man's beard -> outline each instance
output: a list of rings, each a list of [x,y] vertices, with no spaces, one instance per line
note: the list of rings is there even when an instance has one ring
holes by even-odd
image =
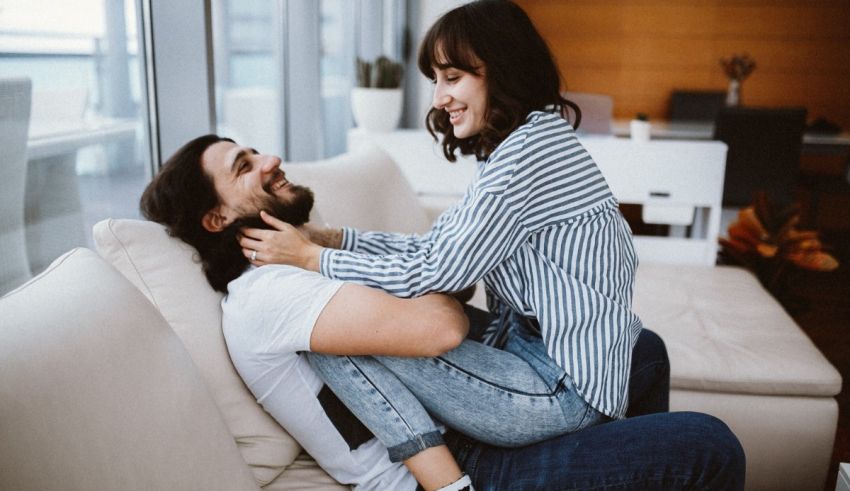
[[[290,184],[290,190],[293,196],[285,203],[273,195],[269,195],[264,205],[263,210],[279,219],[296,227],[300,226],[308,222],[310,213],[314,204],[314,196],[312,190],[306,187]]]
[[[279,219],[296,227],[300,226],[308,222],[310,213],[314,203],[314,196],[312,190],[306,187],[291,184],[290,189],[293,195],[286,204],[274,195],[269,195],[265,200],[260,209]],[[219,240],[226,244],[234,243],[238,248],[238,239],[241,229],[246,228],[273,229],[271,225],[267,224],[257,213],[240,217],[223,229],[219,236]]]

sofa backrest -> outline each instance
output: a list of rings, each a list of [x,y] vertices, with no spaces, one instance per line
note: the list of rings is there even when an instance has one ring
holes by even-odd
[[[310,187],[314,191],[316,199],[315,209],[320,220],[334,226],[348,226],[364,230],[416,233],[428,231],[431,224],[415,193],[391,157],[377,146],[370,145],[328,160],[305,163],[284,163],[282,167],[290,181]]]
[[[91,250],[75,248],[55,261],[46,271],[0,299],[0,489],[18,490],[165,489],[258,489],[201,377],[183,345],[160,314],[130,282]]]

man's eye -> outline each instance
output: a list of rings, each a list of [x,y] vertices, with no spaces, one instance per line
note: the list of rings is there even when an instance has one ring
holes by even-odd
[[[249,164],[247,161],[243,161],[239,164],[238,169],[238,173],[241,174],[249,170]]]

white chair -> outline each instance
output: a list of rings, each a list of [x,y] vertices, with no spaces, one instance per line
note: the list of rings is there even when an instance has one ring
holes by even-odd
[[[578,132],[588,134],[612,134],[613,108],[613,97],[609,95],[568,91],[563,94],[564,97],[578,105],[581,111],[581,119]],[[569,110],[569,121],[575,121],[575,116],[573,111]]]
[[[0,296],[31,278],[26,247],[24,216],[25,190],[27,167],[27,144],[30,115],[31,81],[27,78],[0,78]]]

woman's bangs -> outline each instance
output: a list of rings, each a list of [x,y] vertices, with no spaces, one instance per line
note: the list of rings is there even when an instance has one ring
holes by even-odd
[[[431,29],[423,42],[418,61],[420,71],[427,77],[433,80],[435,76],[433,71],[434,67],[444,70],[450,68],[455,68],[466,72],[478,74],[481,62],[474,52],[468,38],[462,35],[459,29],[452,29],[443,23]]]

